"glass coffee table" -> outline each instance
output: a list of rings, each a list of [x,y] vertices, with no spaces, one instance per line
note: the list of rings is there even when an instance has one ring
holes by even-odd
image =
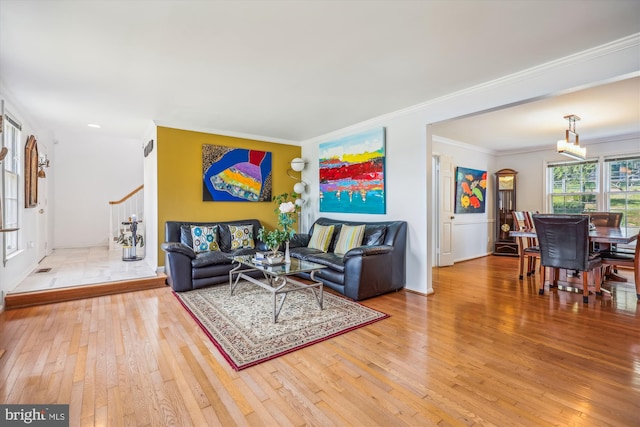
[[[316,299],[321,310],[323,309],[323,283],[316,280],[314,276],[316,272],[327,267],[323,265],[291,258],[291,263],[272,265],[256,261],[253,255],[232,256],[232,261],[239,264],[229,272],[230,293],[233,294],[240,280],[243,279],[272,293],[273,299],[273,322],[276,322],[288,293],[301,290],[309,289]],[[305,283],[296,279],[292,276],[302,272],[309,272],[312,283]],[[247,274],[253,271],[261,271],[266,279],[266,283]]]

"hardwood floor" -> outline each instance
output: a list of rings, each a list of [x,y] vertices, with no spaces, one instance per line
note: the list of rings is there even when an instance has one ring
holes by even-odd
[[[154,289],[0,312],[0,348],[7,350],[0,360],[0,403],[70,403],[70,424],[103,426],[232,425],[276,426],[299,425],[417,426],[424,425],[596,425],[631,426],[640,424],[640,309],[632,284],[614,285],[611,297],[590,297],[589,305],[582,305],[582,295],[555,290],[540,297],[537,293],[538,277],[518,281],[517,258],[491,256],[433,270],[435,294],[428,297],[403,291],[364,301],[365,305],[391,314],[390,318],[236,373],[167,288]]]

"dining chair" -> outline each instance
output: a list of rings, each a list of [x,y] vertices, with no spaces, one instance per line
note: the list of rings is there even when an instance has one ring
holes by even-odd
[[[589,215],[590,223],[597,227],[619,227],[622,221],[623,213],[621,212],[584,212],[583,214]],[[614,273],[617,273],[617,265],[608,263],[605,275],[609,274],[612,269]],[[628,253],[626,249],[617,247],[619,246],[615,243],[610,245],[610,251],[618,251]],[[600,252],[600,245],[597,243],[593,243],[593,250]]]
[[[536,244],[536,238],[517,237],[519,257],[519,279],[523,280],[525,260],[527,264],[527,268],[526,273],[528,277],[535,273],[536,265],[536,260],[540,258],[540,252],[539,248]],[[533,228],[531,224],[528,222],[526,212],[520,211],[513,211],[514,225],[517,230],[524,230]]]
[[[599,254],[604,265],[610,265],[614,267],[620,266],[633,268],[634,274],[635,285],[637,297],[640,301],[640,242],[636,241],[635,249],[634,253],[628,253],[616,251],[604,251]],[[638,237],[640,240],[640,231]]]
[[[543,296],[546,276],[546,266],[551,269],[551,284],[557,284],[559,269],[575,270],[582,272],[583,295],[583,303],[588,303],[589,272],[594,272],[596,292],[600,294],[602,260],[596,255],[592,255],[589,250],[589,217],[585,215],[571,215],[533,214],[533,218],[539,243],[542,269],[541,274],[539,294]]]
[[[599,227],[619,227],[622,221],[623,212],[585,212],[582,214],[588,215],[590,221],[594,226]]]

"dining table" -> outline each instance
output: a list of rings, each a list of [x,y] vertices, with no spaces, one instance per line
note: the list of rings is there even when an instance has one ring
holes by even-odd
[[[629,244],[638,239],[638,235],[640,228],[635,228],[629,227],[625,228],[617,227],[596,227],[589,230],[589,238],[590,242],[599,244],[600,250],[609,250],[613,244]],[[523,229],[521,230],[514,230],[510,231],[510,236],[519,237],[538,238],[535,229]]]
[[[598,251],[610,251],[615,245],[622,244],[628,244],[632,243],[638,239],[638,235],[640,228],[632,227],[594,227],[589,229],[589,239],[591,243],[598,243]],[[523,229],[519,230],[512,230],[509,234],[514,237],[537,238],[536,229]],[[611,280],[626,282],[627,279],[610,271],[607,277]],[[640,294],[640,284],[636,284],[636,288],[639,296]],[[639,268],[636,261],[634,269]],[[637,277],[637,274],[633,276]]]

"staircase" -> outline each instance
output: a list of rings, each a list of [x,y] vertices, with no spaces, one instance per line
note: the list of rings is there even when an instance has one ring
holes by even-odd
[[[109,250],[120,249],[120,247],[117,243],[118,236],[129,231],[129,227],[122,224],[122,222],[130,221],[132,215],[135,215],[139,224],[138,232],[143,235],[144,203],[144,185],[141,185],[125,196],[121,199],[116,201],[109,201],[110,210],[109,221]]]

